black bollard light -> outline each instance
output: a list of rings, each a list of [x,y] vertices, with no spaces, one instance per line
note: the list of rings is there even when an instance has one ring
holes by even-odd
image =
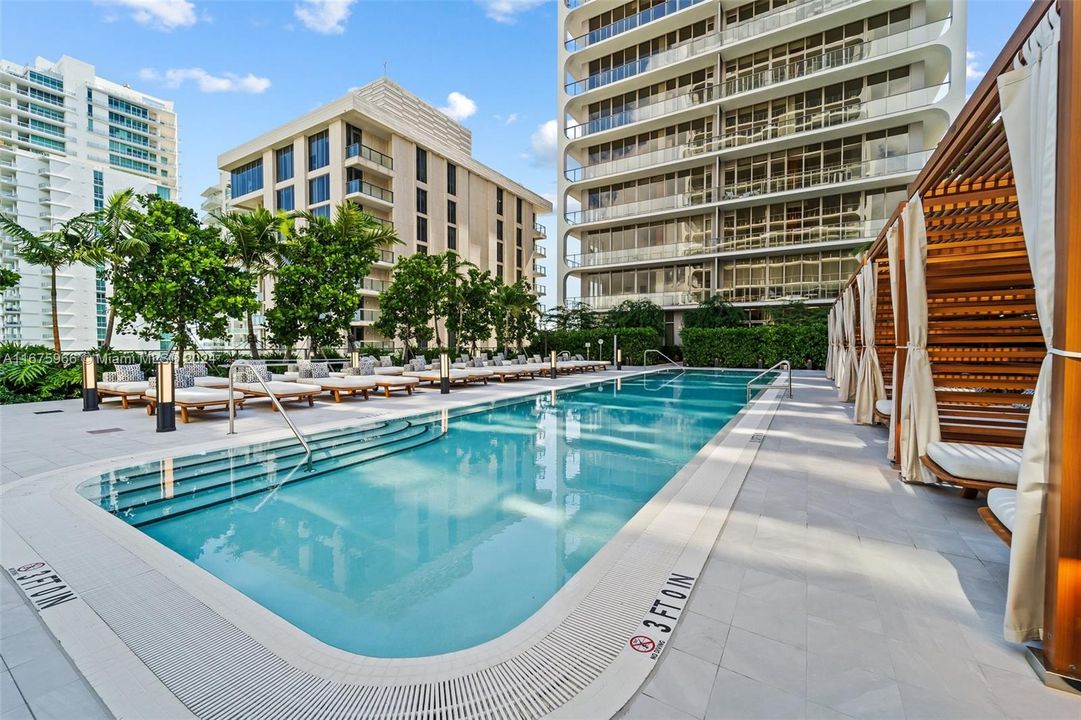
[[[175,367],[173,362],[167,360],[157,362],[157,375],[156,398],[157,403],[156,424],[156,432],[166,432],[175,431],[176,427],[175,418]]]
[[[616,362],[616,370],[622,370],[622,348],[617,349]]]
[[[85,355],[82,359],[82,383],[83,411],[95,411],[99,410],[96,374],[97,374],[95,357],[91,355]]]
[[[450,391],[450,359],[447,352],[441,352],[439,358],[439,367],[440,389],[440,394],[448,394]]]
[[[552,350],[550,354],[550,375],[551,379],[557,379],[557,356],[556,351]]]

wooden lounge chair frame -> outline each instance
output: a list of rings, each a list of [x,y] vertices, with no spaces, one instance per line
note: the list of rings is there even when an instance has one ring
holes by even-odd
[[[280,403],[307,400],[309,407],[314,406],[315,397],[323,393],[323,391],[321,387],[318,391],[300,391],[277,394],[274,395]],[[245,398],[265,398],[269,399],[270,395],[264,391],[259,391],[239,390],[244,394]],[[273,411],[277,412],[277,405],[273,403],[271,405]]]
[[[146,400],[145,391],[122,391],[103,388],[99,385],[97,392],[99,396],[116,396],[120,398],[122,409],[128,409],[132,399],[137,400]]]
[[[1012,532],[997,518],[992,510],[985,506],[978,509],[978,514],[988,526],[1007,546],[1011,546],[1012,542]]]
[[[335,403],[340,403],[343,395],[354,397],[360,393],[365,401],[369,399],[369,391],[373,389],[368,387],[339,387],[323,385],[320,383],[323,391],[332,393]]]
[[[193,410],[202,411],[228,410],[228,399],[188,402],[174,401],[174,405],[180,411],[181,421],[186,424],[190,421],[189,412]],[[140,398],[147,401],[146,409],[148,416],[152,416],[156,413],[157,398],[144,395]],[[237,410],[242,409],[246,397],[238,397],[234,402]]]
[[[1016,489],[1015,484],[964,478],[953,475],[936,463],[926,455],[921,455],[920,461],[936,478],[945,483],[962,487],[961,497],[968,499],[975,499],[981,491],[986,493],[990,489],[999,488]]]
[[[415,386],[420,384],[418,383],[394,384],[378,381],[379,375],[365,377],[375,377],[377,380],[375,387],[382,388],[384,397],[390,399],[392,390],[405,390],[408,395],[412,395]],[[387,377],[402,377],[400,376],[388,376]]]

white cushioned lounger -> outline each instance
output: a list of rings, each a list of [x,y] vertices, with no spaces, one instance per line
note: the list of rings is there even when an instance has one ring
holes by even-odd
[[[189,423],[189,410],[194,409],[198,410],[227,409],[229,397],[228,389],[202,387],[195,386],[184,388],[175,388],[174,393],[174,404],[180,411],[182,423]],[[156,410],[156,396],[146,395],[148,415],[153,415]],[[242,407],[245,397],[240,391],[234,391],[233,395],[237,408]]]
[[[440,381],[440,375],[438,370],[425,370],[421,371],[406,371],[401,375],[408,378],[415,378],[421,381],[434,383]],[[473,376],[466,370],[451,369],[449,376],[450,382],[459,382],[464,383],[469,381]]]
[[[228,388],[228,378],[224,377],[210,376],[200,376],[194,378],[194,386],[200,388]]]
[[[893,401],[888,399],[875,401],[875,411],[881,415],[888,417],[892,414],[893,405]]]
[[[127,409],[130,399],[142,399],[149,387],[148,381],[143,380],[141,381],[115,382],[99,382],[97,387],[99,395],[110,395],[120,397],[122,408]]]
[[[1001,446],[946,442],[932,442],[927,445],[927,457],[947,472],[958,478],[1008,485],[1016,485],[1021,463],[1021,449]]]
[[[380,375],[389,375],[394,376],[403,374],[405,368],[401,366],[376,366],[374,369],[375,374]]]
[[[314,379],[305,382],[319,383],[322,389],[331,393],[336,402],[341,402],[342,395],[352,395],[361,394],[367,400],[369,390],[375,389],[377,385],[376,378],[372,376],[349,376],[345,377],[333,377]]]
[[[234,387],[249,396],[262,397],[269,397],[267,390],[281,401],[286,399],[293,400],[300,400],[307,399],[309,406],[314,405],[314,398],[324,390],[318,385],[312,385],[296,382],[272,381],[266,383],[266,389],[259,383],[235,383]]]
[[[996,488],[989,491],[987,497],[988,507],[998,520],[1009,530],[1013,531],[1016,512],[1016,490],[1004,488]]]

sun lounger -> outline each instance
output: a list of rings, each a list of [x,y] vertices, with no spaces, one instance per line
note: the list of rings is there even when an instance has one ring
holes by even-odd
[[[373,375],[369,376],[359,376],[372,378],[376,381],[376,386],[382,389],[385,397],[389,398],[392,391],[404,390],[411,395],[414,389],[420,382],[418,378],[389,375]]]
[[[888,424],[893,411],[893,401],[889,399],[882,399],[875,402],[873,417],[874,422]]]
[[[993,488],[1015,488],[1021,462],[1021,449],[1002,446],[947,442],[932,442],[927,445],[927,453],[920,458],[921,462],[941,481],[962,487],[962,497],[973,498],[981,491],[987,491]]]
[[[224,410],[228,408],[229,393],[227,389],[208,388],[195,386],[186,388],[175,388],[174,393],[174,405],[180,412],[182,423],[189,423],[189,412],[193,410]],[[147,394],[143,397],[147,402],[147,414],[152,416],[156,413],[157,400],[154,395]],[[235,406],[239,409],[243,406],[245,398],[240,392],[234,391]]]
[[[270,397],[270,392],[281,402],[307,400],[309,406],[314,406],[314,398],[323,392],[323,388],[318,385],[313,385],[296,382],[288,382],[271,380],[264,385],[258,382],[234,383],[234,387],[249,397]],[[276,405],[272,407],[277,411]]]
[[[356,396],[359,392],[365,400],[369,398],[368,392],[378,387],[374,376],[355,376],[333,377],[315,379],[308,382],[319,385],[323,390],[331,393],[335,401],[340,403],[342,395]]]
[[[423,382],[429,382],[433,384],[440,382],[441,378],[438,370],[429,369],[427,370],[411,370],[403,372],[403,377],[414,378]],[[460,383],[465,384],[472,381],[476,375],[470,373],[468,369],[451,369],[449,379],[451,383]]]
[[[194,378],[194,383],[195,387],[207,388],[226,389],[228,388],[228,378],[224,377],[208,376],[198,376]]]
[[[149,384],[139,365],[116,365],[114,371],[103,373],[102,380],[97,383],[97,391],[100,396],[116,396],[120,398],[122,409],[128,409],[130,400],[141,400],[148,390]]]
[[[977,510],[980,516],[993,532],[1009,546],[1012,542],[1012,534],[1016,511],[1016,490],[1003,488],[992,488],[987,495],[987,506]]]

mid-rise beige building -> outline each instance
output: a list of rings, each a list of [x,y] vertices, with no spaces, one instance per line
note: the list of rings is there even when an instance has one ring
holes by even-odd
[[[545,289],[536,282],[545,272],[535,261],[546,230],[536,222],[537,215],[552,211],[551,202],[472,158],[471,132],[426,102],[384,77],[218,156],[218,166],[227,178],[225,206],[236,209],[307,210],[330,217],[335,206],[348,199],[381,221],[394,224],[402,243],[385,252],[359,290],[364,302],[353,323],[353,340],[368,343],[386,342],[371,326],[379,314],[378,295],[387,285],[393,265],[400,255],[418,252],[436,254],[449,250],[510,283],[523,279],[541,295]],[[265,342],[265,329],[259,327],[258,333]],[[246,344],[242,336],[233,343]]]

